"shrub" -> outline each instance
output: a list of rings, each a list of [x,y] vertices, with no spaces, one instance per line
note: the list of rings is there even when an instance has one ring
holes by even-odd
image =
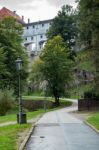
[[[90,99],[94,99],[99,100],[99,95],[93,90],[89,91],[88,91],[84,93],[84,98],[87,99],[85,98]]]
[[[13,91],[14,90],[10,90],[6,89],[4,90],[0,90],[0,115],[2,116],[6,114],[8,110],[12,108],[14,104]]]

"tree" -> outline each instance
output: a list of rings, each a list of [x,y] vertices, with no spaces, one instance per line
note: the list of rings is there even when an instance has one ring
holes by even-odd
[[[0,47],[0,88],[1,86],[3,83],[2,84],[3,81],[2,80],[5,74],[7,74],[6,66],[5,61],[6,57],[5,59],[5,54],[2,47]]]
[[[99,41],[98,43],[99,37],[99,1],[97,0],[79,0],[78,9],[78,19],[79,17],[78,21],[79,33],[79,38],[81,42],[85,47],[87,49],[91,50],[93,55],[92,55],[93,57],[92,58],[94,61],[96,71],[95,76],[95,83],[96,85],[95,90],[98,90],[98,94],[99,92],[99,63]]]
[[[69,59],[69,56],[70,50],[68,49],[63,41],[63,39],[59,36],[55,36],[54,38],[49,40],[46,44],[40,56],[41,61],[43,62],[42,64],[42,68],[41,68],[44,79],[45,80],[48,82],[48,86],[52,95],[55,97],[55,104],[58,105],[59,105],[59,100],[60,96],[64,95],[64,94],[66,87],[66,83],[67,85],[70,81],[72,73],[72,60]]]
[[[33,61],[32,68],[30,75],[30,80],[33,82],[37,82],[39,85],[42,80],[43,80],[41,68],[42,68],[42,63],[43,63],[39,57],[37,59]]]
[[[63,39],[64,41],[71,50],[75,45],[75,38],[77,34],[76,21],[75,16],[76,16],[72,7],[73,6],[66,5],[65,7],[65,4],[62,8],[62,10],[58,12],[58,14],[54,19],[50,28],[49,29],[48,33],[47,34],[48,39],[50,39],[54,37],[55,36],[60,35]]]
[[[4,74],[4,75],[2,79],[3,83],[3,87],[9,86],[9,88],[13,88],[16,89],[18,83],[17,82],[17,75],[18,77],[17,73],[15,61],[17,58],[18,57],[20,56],[23,61],[23,68],[21,72],[21,77],[23,80],[26,79],[27,75],[27,70],[26,72],[27,66],[27,56],[25,52],[23,47],[22,46],[22,34],[23,30],[21,25],[20,24],[16,22],[16,20],[10,17],[8,17],[1,20],[0,21],[0,46],[2,47],[5,54],[5,58],[4,62],[6,66],[7,74]]]

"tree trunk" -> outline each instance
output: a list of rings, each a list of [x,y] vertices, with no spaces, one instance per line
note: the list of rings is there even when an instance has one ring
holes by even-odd
[[[58,106],[56,107],[60,106],[59,97],[55,96],[55,106]]]

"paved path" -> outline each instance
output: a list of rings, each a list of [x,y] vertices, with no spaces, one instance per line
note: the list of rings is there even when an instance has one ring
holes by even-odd
[[[76,118],[69,113],[68,112],[75,110],[77,110],[77,106],[76,105],[72,105],[74,106],[67,108],[51,112],[46,113],[37,123],[33,134],[32,134],[30,139],[28,143],[27,142],[26,150],[99,150],[99,134],[98,134],[80,120]]]

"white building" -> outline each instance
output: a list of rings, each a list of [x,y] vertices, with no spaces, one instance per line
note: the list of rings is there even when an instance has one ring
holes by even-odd
[[[28,23],[24,25],[23,29],[24,27],[23,40],[24,38],[23,44],[26,48],[26,50],[28,54],[31,59],[35,56],[40,55],[38,54],[42,51],[41,50],[43,47],[47,39],[46,34],[52,22],[52,18],[51,20],[46,20],[37,22],[29,23],[29,19],[28,22]]]

